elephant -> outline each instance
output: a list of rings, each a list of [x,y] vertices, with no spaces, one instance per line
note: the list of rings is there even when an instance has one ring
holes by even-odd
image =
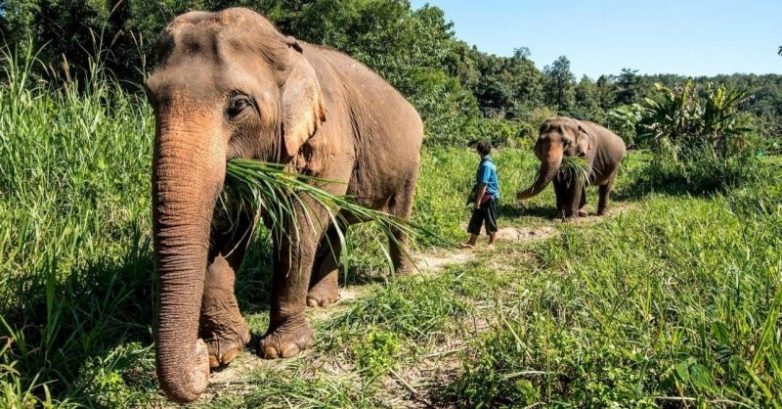
[[[623,140],[613,132],[595,123],[566,117],[557,117],[546,120],[540,128],[534,151],[541,164],[537,179],[531,187],[518,193],[516,198],[522,201],[528,199],[540,193],[553,179],[556,198],[557,217],[567,219],[585,215],[586,193],[585,188],[586,184],[599,185],[598,215],[605,215],[608,199],[626,150]],[[583,158],[589,171],[588,180],[570,176],[561,167],[565,156]]]
[[[156,367],[160,387],[170,399],[181,402],[195,401],[207,387],[210,369],[228,364],[252,340],[234,294],[235,272],[239,269],[253,229],[264,218],[242,212],[228,230],[217,201],[225,183],[227,162],[238,157],[282,164],[288,171],[332,181],[323,188],[332,194],[352,196],[360,205],[406,219],[411,215],[423,136],[423,123],[415,108],[392,86],[366,66],[340,52],[281,34],[265,17],[247,8],[231,8],[216,12],[190,12],[176,17],[161,33],[158,64],[144,85],[156,122],[152,171],[152,207],[154,258],[157,272]],[[305,314],[306,306],[326,306],[338,300],[339,233],[326,208],[304,195],[296,204],[297,216],[286,225],[297,232],[273,238],[273,265],[269,328],[257,345],[263,358],[288,358],[313,345],[313,334]],[[397,275],[415,268],[407,255],[408,238],[398,228],[389,235],[389,252]],[[346,225],[362,221],[342,210]]]

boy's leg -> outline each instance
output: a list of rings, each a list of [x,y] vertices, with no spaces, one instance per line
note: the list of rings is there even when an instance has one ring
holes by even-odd
[[[481,227],[483,223],[485,217],[485,213],[484,209],[480,208],[478,209],[474,209],[470,220],[468,225],[467,232],[470,233],[470,237],[467,242],[461,245],[462,248],[473,248],[475,245],[480,232]]]
[[[485,206],[485,228],[487,233],[489,237],[489,246],[493,246],[496,242],[498,229],[497,224],[497,205],[495,199],[491,199]]]

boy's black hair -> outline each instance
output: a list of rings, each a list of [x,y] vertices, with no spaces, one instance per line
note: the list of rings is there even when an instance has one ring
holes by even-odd
[[[479,142],[478,142],[476,146],[476,150],[482,155],[487,155],[491,153],[492,147],[491,142],[487,140],[483,140]]]

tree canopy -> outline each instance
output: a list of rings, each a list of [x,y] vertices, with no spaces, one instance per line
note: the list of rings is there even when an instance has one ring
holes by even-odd
[[[136,90],[154,64],[153,45],[165,24],[179,14],[193,9],[216,10],[232,6],[245,6],[263,13],[284,32],[306,41],[327,45],[346,52],[374,69],[402,92],[418,109],[426,123],[427,144],[464,143],[500,129],[503,136],[492,136],[498,143],[535,132],[538,113],[556,113],[601,122],[623,116],[613,111],[632,112],[629,107],[644,101],[658,81],[669,87],[684,83],[687,78],[675,75],[640,75],[637,70],[626,68],[617,75],[605,74],[595,80],[584,76],[577,82],[566,56],[562,56],[540,70],[531,59],[531,51],[520,44],[512,56],[499,56],[486,53],[458,39],[442,9],[428,5],[414,11],[408,0],[163,0],[156,1],[114,0],[55,1],[49,0],[0,0],[0,25],[3,40],[13,48],[40,50],[41,76],[53,81],[77,78],[99,62],[129,89]],[[737,75],[695,78],[696,83],[726,83],[749,90],[755,97],[747,107],[776,135],[782,132],[782,76],[774,75]],[[506,121],[499,129],[496,121]]]

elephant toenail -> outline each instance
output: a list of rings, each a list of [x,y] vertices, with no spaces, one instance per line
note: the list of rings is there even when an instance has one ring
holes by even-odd
[[[295,355],[299,352],[299,347],[294,344],[283,350],[282,354],[282,358],[289,358]]]
[[[220,363],[218,359],[215,355],[210,355],[209,358],[209,364],[210,368],[214,369],[219,367],[220,365]]]
[[[278,354],[276,348],[272,347],[265,347],[264,350],[264,356],[267,358],[273,359],[278,358]]]

